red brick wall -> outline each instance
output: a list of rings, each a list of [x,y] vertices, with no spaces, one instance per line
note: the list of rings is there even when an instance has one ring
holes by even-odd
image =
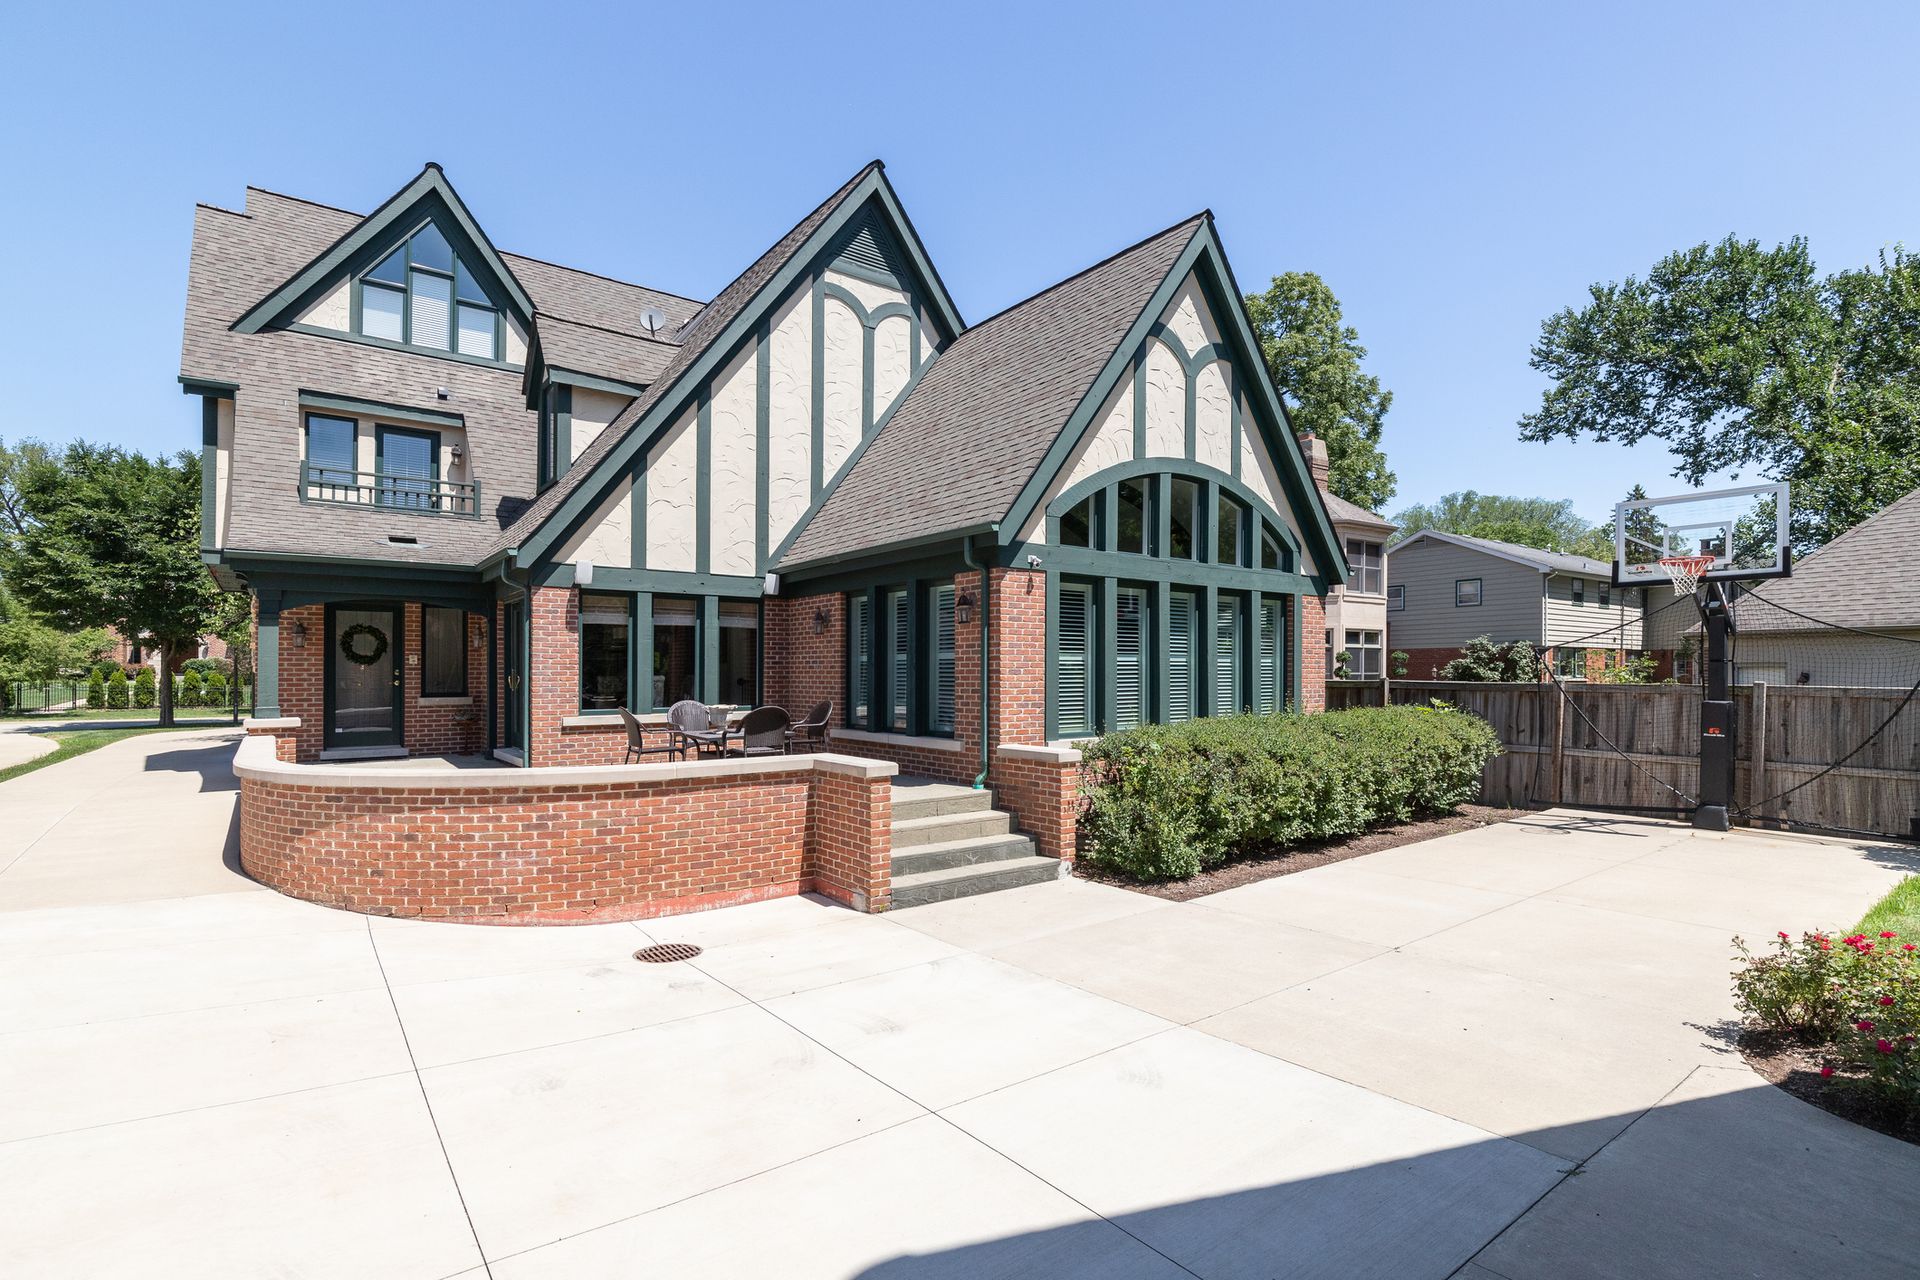
[[[1462,650],[1458,647],[1438,647],[1404,649],[1398,650],[1407,654],[1406,675],[1399,678],[1422,680],[1439,678],[1438,672],[1441,667],[1461,655]]]
[[[424,654],[423,641],[424,611],[418,603],[404,606],[404,652],[401,656],[405,704],[402,739],[410,754],[472,754],[484,751],[485,735],[486,649],[474,645],[484,641],[485,618],[468,614],[464,638],[467,665],[466,706],[438,698],[423,703]]]
[[[279,612],[279,715],[300,718],[301,724],[295,732],[295,758],[304,761],[316,759],[324,746],[325,647],[328,642],[324,604],[312,604]],[[300,624],[304,624],[305,636],[299,636]]]
[[[778,596],[764,599],[762,688],[765,701],[786,709],[798,720],[817,702],[828,698],[834,702],[831,724],[843,724],[846,712],[845,678],[846,662],[845,597],[840,593],[805,596]],[[826,618],[816,629],[815,614],[824,613]]]
[[[350,787],[320,771],[300,779],[241,777],[241,857],[249,874],[290,896],[369,914],[505,923],[552,923],[641,918],[816,890],[876,912],[888,905],[891,833],[890,778],[856,776],[821,760],[813,769],[589,784],[543,782],[538,771],[490,775],[486,787]]]
[[[992,578],[993,629],[990,646],[994,678],[990,710],[990,739],[993,745],[1008,744],[1034,745],[1046,743],[1046,591],[1044,570],[993,569]]]
[[[997,805],[1017,815],[1021,831],[1033,839],[1037,849],[1042,854],[1071,862],[1075,854],[1080,799],[1081,764],[1077,761],[1063,762],[1011,757],[996,752],[992,782]]]
[[[1299,655],[1301,710],[1309,712],[1324,711],[1326,706],[1325,682],[1327,678],[1325,642],[1325,613],[1323,597],[1303,595],[1296,597],[1300,610],[1300,651]]]

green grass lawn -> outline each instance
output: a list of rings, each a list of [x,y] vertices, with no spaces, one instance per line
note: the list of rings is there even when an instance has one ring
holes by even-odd
[[[4,719],[33,722],[39,721],[82,720],[157,721],[158,713],[157,708],[90,709],[82,707],[74,710],[29,713],[9,712]],[[192,707],[176,707],[175,712],[176,721],[231,721],[231,712],[226,708]],[[251,713],[244,707],[241,712],[243,718]]]
[[[0,784],[42,768],[83,754],[128,737],[157,731],[158,725],[141,727],[100,729],[79,729],[49,733],[58,744],[54,750],[31,760],[5,768],[0,768]]]
[[[1892,890],[1870,910],[1857,927],[1857,931],[1872,935],[1891,930],[1906,940],[1920,942],[1920,876],[1909,876]]]

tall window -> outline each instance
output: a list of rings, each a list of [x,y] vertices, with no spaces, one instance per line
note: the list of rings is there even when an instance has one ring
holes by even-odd
[[[911,644],[910,593],[904,589],[894,589],[884,595],[887,644],[886,714],[888,727],[897,732],[910,732]]]
[[[1219,493],[1216,539],[1216,563],[1229,566],[1243,566],[1246,561],[1246,552],[1248,545],[1247,528],[1249,513],[1245,505],[1224,493]]]
[[[1169,482],[1170,510],[1169,555],[1176,559],[1194,559],[1196,554],[1196,540],[1195,535],[1198,519],[1200,488],[1197,481],[1176,477]]]
[[[652,621],[653,650],[651,667],[657,707],[669,707],[678,702],[698,697],[696,682],[699,648],[698,629],[698,602],[692,599],[657,597],[653,600]]]
[[[1059,615],[1056,630],[1057,725],[1062,736],[1084,736],[1096,732],[1093,673],[1094,625],[1093,589],[1089,583],[1062,582],[1058,588]]]
[[[1272,713],[1281,710],[1284,702],[1284,694],[1281,688],[1281,668],[1283,607],[1280,601],[1268,599],[1261,602],[1259,607],[1254,696],[1254,710],[1261,713]]]
[[[1405,585],[1389,585],[1386,590],[1386,607],[1389,612],[1405,610]]]
[[[1116,592],[1115,611],[1114,729],[1129,729],[1150,721],[1152,717],[1147,676],[1148,662],[1147,591],[1136,587],[1119,587]]]
[[[719,605],[719,673],[718,700],[723,704],[750,706],[756,704],[758,689],[758,605],[750,601],[721,601]]]
[[[1199,642],[1199,609],[1197,597],[1191,592],[1172,591],[1169,598],[1168,654],[1166,659],[1167,699],[1167,721],[1177,723],[1191,719],[1198,714],[1197,653]]]
[[[1603,580],[1598,583],[1598,605],[1603,608],[1609,607],[1611,603],[1611,585],[1609,581]]]
[[[580,662],[581,678],[580,707],[588,711],[608,711],[630,706],[629,689],[631,617],[631,598],[626,596],[582,593],[580,600]]]
[[[1345,650],[1348,655],[1347,669],[1349,678],[1367,680],[1380,678],[1383,673],[1383,655],[1382,636],[1379,631],[1363,630],[1347,630],[1345,634]]]
[[[1585,580],[1580,578],[1572,578],[1570,585],[1570,595],[1572,604],[1578,606],[1584,604],[1585,594]]]
[[[312,413],[306,415],[306,456],[310,484],[333,486],[353,486],[356,482],[357,463],[356,424],[353,420]]]
[[[1060,537],[1064,545],[1082,547],[1092,547],[1095,534],[1095,497],[1091,495],[1060,517]]]
[[[869,597],[863,592],[848,597],[847,624],[849,652],[848,676],[849,688],[847,717],[852,726],[866,726],[870,724],[870,695],[872,672],[872,625]]]
[[[929,729],[938,734],[952,734],[955,730],[955,658],[956,652],[955,587],[951,583],[934,587],[931,598],[931,710]]]
[[[907,734],[951,735],[955,731],[957,596],[951,581],[922,585],[913,583],[851,593],[847,597],[847,722],[850,727]]]
[[[361,278],[359,332],[368,337],[492,360],[501,359],[502,325],[500,313],[467,263],[458,257],[439,229],[430,221]]]
[[[1381,595],[1383,582],[1382,549],[1380,542],[1349,538],[1345,542],[1350,572],[1349,591],[1370,595]]]
[[[466,616],[463,610],[427,605],[422,614],[422,663],[421,694],[428,697],[462,696],[467,694]]]
[[[382,505],[418,510],[434,509],[440,505],[437,494],[439,439],[437,433],[382,425],[376,431],[376,470],[378,477],[377,501]]]
[[[1231,597],[1218,600],[1215,634],[1214,696],[1211,714],[1217,716],[1236,715],[1244,709],[1241,696],[1242,682],[1242,620],[1239,602]]]
[[[1117,526],[1117,550],[1124,553],[1141,554],[1153,554],[1153,533],[1150,515],[1150,506],[1148,481],[1144,477],[1121,481],[1117,487],[1118,501]]]

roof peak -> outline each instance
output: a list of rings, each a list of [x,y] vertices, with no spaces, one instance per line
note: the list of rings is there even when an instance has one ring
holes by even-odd
[[[1165,227],[1108,255],[1101,259],[1016,301],[969,327],[965,333],[970,335],[1025,306],[1036,301],[1150,245],[1190,224],[1197,224],[1210,218],[1210,214],[1204,210]]]

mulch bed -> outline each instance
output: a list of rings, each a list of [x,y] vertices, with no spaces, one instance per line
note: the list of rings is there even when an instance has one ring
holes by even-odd
[[[1819,1071],[1827,1058],[1821,1046],[1812,1045],[1788,1033],[1746,1027],[1740,1034],[1739,1047],[1746,1062],[1765,1079],[1797,1098],[1841,1118],[1895,1138],[1920,1146],[1920,1109],[1902,1114],[1890,1113],[1841,1069],[1834,1076],[1823,1079]]]
[[[1076,860],[1073,873],[1078,877],[1174,901],[1193,900],[1236,887],[1331,864],[1452,833],[1504,822],[1532,811],[1479,805],[1462,805],[1448,815],[1373,831],[1342,839],[1245,857],[1179,882],[1144,882]]]

